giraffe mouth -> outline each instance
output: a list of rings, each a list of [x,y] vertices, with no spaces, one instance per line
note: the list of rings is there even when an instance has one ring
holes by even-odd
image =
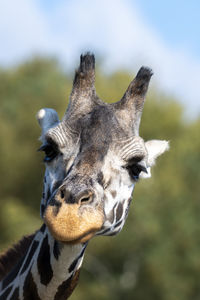
[[[80,206],[77,204],[69,204],[63,203],[59,211],[55,214],[55,207],[49,205],[46,209],[44,216],[44,220],[50,232],[55,239],[65,243],[75,244],[80,243],[85,243],[95,235],[95,233],[101,229],[104,221],[104,216],[101,209],[94,209],[90,207],[86,208],[82,211],[79,210]]]
[[[95,228],[94,230],[90,230],[90,231],[85,233],[81,236],[75,239],[66,241],[64,240],[65,241],[60,241],[66,244],[74,244],[85,243],[89,241],[95,234],[97,231]]]

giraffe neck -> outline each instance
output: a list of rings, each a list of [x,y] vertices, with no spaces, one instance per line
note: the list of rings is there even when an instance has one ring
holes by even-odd
[[[8,275],[4,278],[0,284],[0,300],[24,299],[37,300],[41,299],[44,300],[60,300],[68,298],[77,284],[79,272],[82,262],[86,245],[81,244],[73,245],[69,245],[57,242],[49,232],[47,227],[44,224],[36,233],[27,251],[25,256],[21,258]]]

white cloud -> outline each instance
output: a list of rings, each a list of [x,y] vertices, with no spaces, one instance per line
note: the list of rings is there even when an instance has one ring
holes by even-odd
[[[16,62],[34,53],[44,53],[55,54],[68,66],[72,67],[78,59],[80,52],[85,51],[89,49],[105,57],[105,68],[110,70],[120,67],[125,67],[131,70],[137,70],[141,65],[148,65],[152,67],[155,73],[154,80],[164,89],[178,96],[187,107],[189,112],[196,113],[200,111],[200,103],[198,93],[198,88],[200,68],[200,62],[191,57],[179,49],[175,49],[166,44],[152,28],[144,20],[133,1],[129,0],[71,0],[58,2],[54,9],[46,11],[39,6],[40,1],[30,0],[6,1],[0,0],[0,41],[1,45],[0,58],[0,64],[6,64]]]
[[[34,3],[34,1],[28,0],[19,0],[15,2],[8,0],[9,1],[0,0],[0,42],[1,46],[0,57],[0,64],[7,64],[12,63],[34,52],[44,51],[49,45],[48,40],[48,27],[47,29],[44,16],[38,9]]]

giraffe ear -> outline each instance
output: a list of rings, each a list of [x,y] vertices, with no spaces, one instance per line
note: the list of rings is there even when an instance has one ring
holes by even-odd
[[[166,151],[169,150],[169,142],[164,140],[152,140],[145,142],[145,145],[148,153],[147,164],[147,173],[143,172],[140,173],[140,178],[150,178],[151,176],[151,168],[154,164],[155,165],[157,157],[158,157]]]
[[[36,116],[40,126],[41,126],[42,130],[42,135],[50,128],[55,126],[55,125],[59,123],[59,118],[57,113],[54,109],[44,108],[40,110],[39,111]]]

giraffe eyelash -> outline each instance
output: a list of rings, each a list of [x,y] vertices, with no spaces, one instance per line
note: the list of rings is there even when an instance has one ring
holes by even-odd
[[[136,158],[134,158],[129,161],[129,162],[125,167],[128,171],[130,176],[134,181],[138,181],[140,173],[143,172],[148,173],[146,168],[146,164],[140,160],[142,160],[142,159],[138,157]]]
[[[46,162],[51,162],[58,154],[59,153],[58,148],[56,145],[57,144],[52,143],[48,143],[44,145],[39,148],[38,151],[42,151],[45,152],[45,156],[43,161]]]

